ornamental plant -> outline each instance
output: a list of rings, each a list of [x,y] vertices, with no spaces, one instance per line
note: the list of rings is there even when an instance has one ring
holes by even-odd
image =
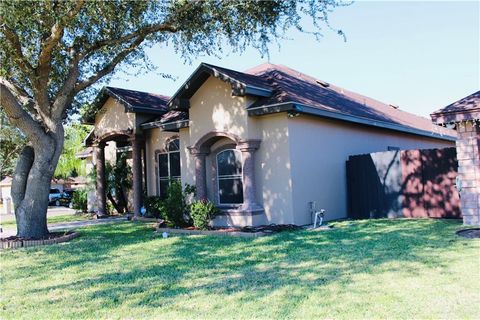
[[[201,199],[203,200],[198,200],[193,202],[190,207],[190,217],[192,218],[194,227],[195,227],[201,230],[205,230],[208,229],[210,221],[217,215],[219,211],[217,207],[213,203],[206,199]]]

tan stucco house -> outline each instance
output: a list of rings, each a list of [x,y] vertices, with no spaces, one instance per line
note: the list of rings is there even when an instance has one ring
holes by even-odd
[[[326,220],[342,218],[347,216],[346,161],[350,155],[395,149],[439,148],[454,146],[456,132],[433,124],[430,120],[403,111],[398,108],[346,90],[280,65],[264,64],[244,72],[236,71],[202,63],[172,97],[116,88],[106,87],[97,98],[97,114],[88,121],[96,126],[86,143],[93,148],[97,172],[97,202],[100,215],[105,211],[104,178],[105,147],[128,148],[132,155],[133,183],[133,207],[135,214],[139,214],[142,203],[142,194],[163,195],[169,178],[176,178],[196,186],[198,198],[208,198],[219,206],[223,212],[213,221],[217,225],[257,225],[274,223],[303,225],[312,223],[310,203],[315,202],[319,208],[326,209]]]

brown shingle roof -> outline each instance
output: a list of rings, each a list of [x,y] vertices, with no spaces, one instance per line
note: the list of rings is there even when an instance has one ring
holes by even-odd
[[[165,113],[168,111],[167,102],[169,101],[170,97],[162,95],[139,91],[113,87],[107,87],[109,86],[103,88],[95,100],[94,104],[95,112],[88,115],[82,119],[82,122],[90,124],[94,124],[96,112],[101,109],[110,96],[122,103],[127,110],[135,112],[156,115],[160,115]]]
[[[447,106],[443,108],[432,113],[431,117],[433,121],[439,124],[444,123],[469,120],[480,119],[480,90]]]
[[[159,110],[168,112],[167,103],[170,97],[162,95],[145,92],[113,87],[105,87],[108,93],[117,97],[125,102],[131,107],[135,109],[142,109],[149,110],[147,109]]]
[[[291,102],[300,104],[326,111],[374,121],[378,121],[420,130],[454,136],[455,132],[445,128],[434,125],[429,119],[412,114],[376,100],[350,91],[318,79],[314,78],[282,65],[276,65],[266,63],[253,68],[246,71],[246,73],[255,75],[267,80],[270,84],[274,94],[270,97],[259,99],[251,108],[282,103]]]

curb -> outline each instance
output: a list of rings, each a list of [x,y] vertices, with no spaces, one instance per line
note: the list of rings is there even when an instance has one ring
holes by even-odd
[[[36,240],[7,241],[5,242],[0,242],[0,250],[11,249],[17,249],[23,247],[35,247],[39,246],[57,244],[69,241],[79,236],[79,233],[75,232],[70,233],[54,239]]]

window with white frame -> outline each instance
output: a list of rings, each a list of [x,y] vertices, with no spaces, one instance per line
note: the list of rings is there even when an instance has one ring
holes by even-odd
[[[175,179],[180,180],[181,176],[180,169],[180,150],[179,139],[176,139],[169,142],[167,146],[166,152],[158,154],[158,166],[159,188],[159,193],[160,197],[164,198],[166,196],[169,182],[170,179]]]
[[[228,149],[220,152],[216,155],[218,191],[219,204],[228,205],[239,204],[243,204],[243,190],[242,167],[242,157],[241,152],[235,149]]]

